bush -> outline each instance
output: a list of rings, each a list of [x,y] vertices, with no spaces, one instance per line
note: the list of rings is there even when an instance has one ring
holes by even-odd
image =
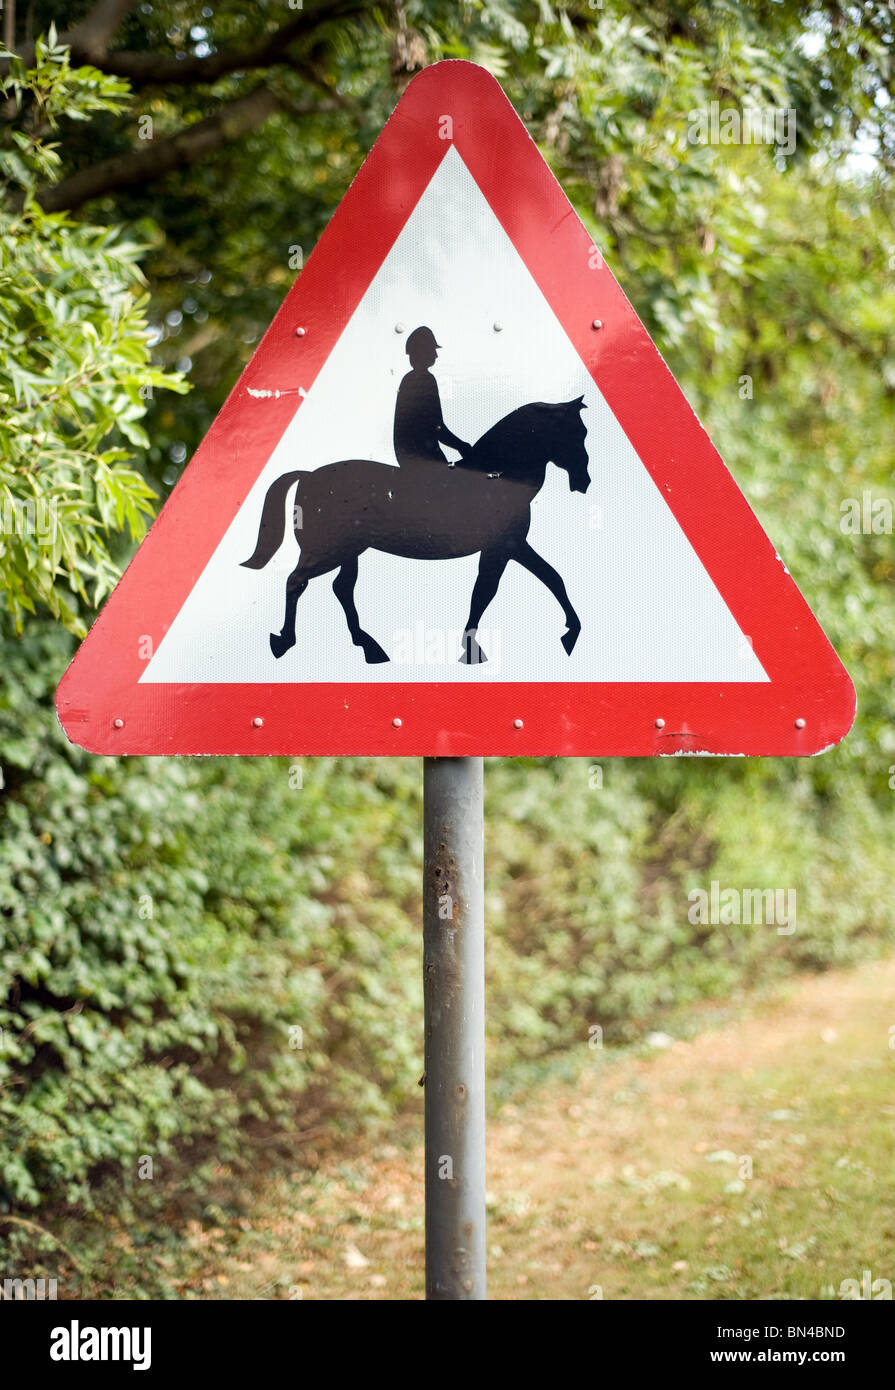
[[[421,997],[412,926],[419,849],[418,778],[408,765],[317,763],[301,790],[288,762],[96,759],[67,745],[51,711],[52,692],[64,663],[69,639],[37,625],[25,639],[9,644],[0,697],[0,755],[7,786],[0,813],[1,998],[0,1123],[4,1136],[0,1181],[3,1202],[32,1205],[49,1193],[89,1202],[88,1175],[100,1163],[135,1169],[138,1154],[162,1156],[201,1137],[214,1138],[222,1155],[238,1152],[241,1127],[256,1120],[289,1121],[296,1097],[315,1085],[351,1099],[361,1113],[381,1112],[393,1101],[400,1080],[421,1069],[416,1021]]]
[[[209,1141],[223,1160],[246,1151],[245,1132],[262,1124],[293,1131],[303,1096],[320,1095],[346,1119],[385,1115],[415,1091],[422,1064],[420,960],[421,772],[414,760],[97,759],[68,745],[52,713],[52,693],[70,652],[70,638],[36,623],[25,638],[9,641],[0,686],[0,755],[6,786],[0,809],[0,1028],[1,1202],[26,1207],[57,1197],[90,1205],[90,1174],[102,1167],[131,1182],[142,1153],[158,1160]],[[883,816],[841,750],[822,762],[772,764],[697,761],[603,763],[603,787],[583,760],[496,760],[486,764],[489,1015],[492,1075],[501,1086],[550,1053],[586,1045],[589,1025],[599,1022],[610,1040],[636,1037],[666,1008],[809,968],[849,961],[891,939],[892,861],[884,851]],[[782,938],[771,927],[709,928],[689,923],[687,892],[713,877],[734,888],[789,885],[798,889],[798,931]],[[829,796],[829,760],[838,760],[840,795]]]

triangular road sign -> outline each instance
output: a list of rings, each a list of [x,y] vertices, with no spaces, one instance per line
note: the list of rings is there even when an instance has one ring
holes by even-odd
[[[854,720],[855,693],[848,675],[650,339],[497,83],[474,64],[445,61],[413,80],[228,400],[60,684],[56,707],[69,738],[94,752],[147,754],[492,755],[809,754],[838,743]]]

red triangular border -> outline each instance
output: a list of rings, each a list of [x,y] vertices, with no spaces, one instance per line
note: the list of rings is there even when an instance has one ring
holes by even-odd
[[[856,705],[853,683],[609,269],[597,264],[589,236],[497,82],[473,63],[449,61],[427,68],[411,83],[226,403],[63,678],[57,693],[58,716],[70,740],[98,754],[543,755],[633,756],[663,753],[814,754],[840,741],[852,726]],[[296,394],[269,399],[263,412],[253,409],[248,389],[310,387],[445,154],[443,116],[451,116],[453,143],[666,500],[771,680],[767,683],[308,684],[142,685],[141,637],[149,636],[157,648],[301,403]]]

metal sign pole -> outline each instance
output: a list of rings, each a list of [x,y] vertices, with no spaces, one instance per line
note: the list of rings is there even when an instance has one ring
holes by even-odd
[[[484,871],[483,760],[479,758],[424,758],[424,829],[423,952],[425,1028],[425,1155],[426,1297],[431,1300],[485,1300],[486,1294],[485,1211],[484,916]]]

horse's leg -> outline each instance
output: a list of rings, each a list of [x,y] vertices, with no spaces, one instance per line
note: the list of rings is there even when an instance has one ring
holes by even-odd
[[[343,563],[333,583],[333,590],[345,613],[353,644],[361,647],[367,663],[380,663],[389,661],[388,655],[374,639],[361,628],[354,599],[354,590],[358,575],[358,556]]]
[[[470,610],[464,635],[464,647],[460,661],[466,664],[479,664],[487,661],[487,657],[476,640],[476,633],[483,613],[496,594],[502,576],[511,554],[504,550],[483,550],[480,559],[477,579],[472,593]]]
[[[286,585],[286,608],[283,626],[280,633],[270,634],[270,647],[274,657],[279,658],[295,645],[296,639],[295,630],[296,608],[298,600],[306,588],[312,575],[304,559],[300,559],[298,564],[289,576]]]
[[[512,557],[547,587],[562,607],[566,618],[567,630],[561,637],[562,644],[570,656],[581,632],[581,622],[568,597],[564,583],[558,572],[526,542],[513,551]]]

